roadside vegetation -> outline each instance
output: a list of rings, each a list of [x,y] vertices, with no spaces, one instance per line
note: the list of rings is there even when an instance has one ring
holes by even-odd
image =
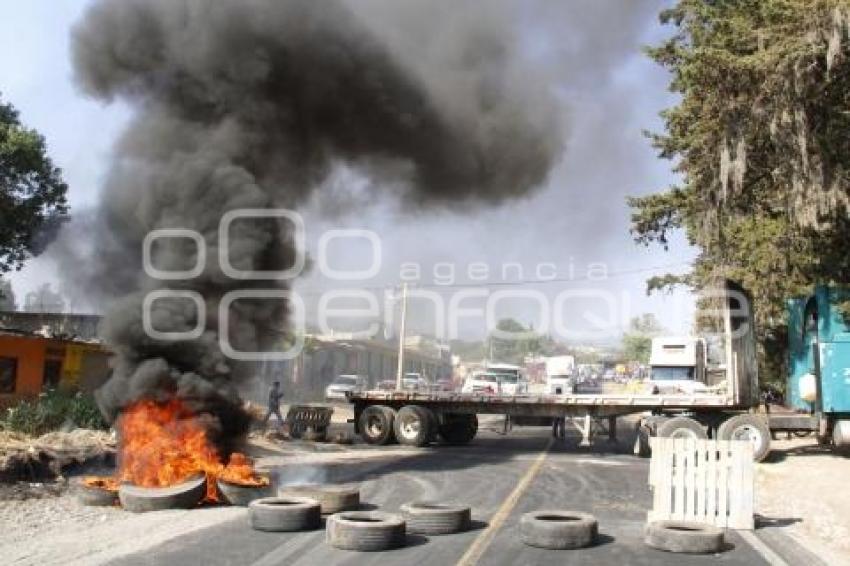
[[[101,414],[92,396],[80,393],[72,393],[54,389],[43,393],[33,400],[24,400],[7,409],[0,419],[0,430],[37,436],[64,428],[82,428],[102,430],[108,429],[108,425]]]
[[[786,298],[808,294],[816,283],[839,284],[850,281],[850,255],[845,252],[850,233],[850,136],[850,3],[846,0],[753,0],[734,2],[683,0],[661,13],[661,21],[672,27],[672,36],[646,51],[671,74],[670,90],[680,95],[679,103],[663,112],[664,132],[648,134],[660,157],[672,160],[682,182],[664,190],[630,199],[633,237],[640,243],[667,247],[672,233],[681,230],[700,251],[692,272],[654,278],[648,282],[650,291],[682,284],[695,288],[709,287],[726,277],[737,281],[753,294],[762,377],[782,385],[787,355]]]

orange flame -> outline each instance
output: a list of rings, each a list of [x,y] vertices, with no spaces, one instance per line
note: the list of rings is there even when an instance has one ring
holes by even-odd
[[[117,492],[120,484],[116,478],[95,476],[87,476],[83,478],[82,483],[88,487],[101,489],[112,492]]]
[[[119,479],[144,487],[163,487],[177,484],[200,472],[207,476],[207,501],[218,501],[216,478],[221,477],[227,482],[248,485],[268,485],[268,478],[256,475],[250,459],[239,453],[233,453],[227,466],[223,464],[216,448],[209,439],[203,423],[179,400],[174,399],[165,403],[158,403],[148,400],[138,401],[123,411],[119,424],[121,444],[119,455]]]

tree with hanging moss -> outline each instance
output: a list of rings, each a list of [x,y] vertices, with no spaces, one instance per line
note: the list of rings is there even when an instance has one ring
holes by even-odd
[[[59,227],[67,218],[66,185],[62,179],[61,172],[48,157],[45,140],[38,132],[23,125],[15,108],[0,98],[0,274],[19,269],[27,259],[39,254],[55,235]]]
[[[681,183],[655,193],[631,198],[633,235],[638,243],[667,247],[672,232],[683,229],[690,244],[700,249],[692,271],[682,276],[668,275],[648,281],[651,290],[682,284],[696,288],[710,286],[722,278],[736,279],[753,294],[762,373],[766,379],[781,382],[785,373],[785,298],[810,292],[814,283],[850,284],[850,255],[845,250],[850,237],[850,47],[850,0],[683,0],[661,13],[661,23],[671,26],[674,33],[660,44],[647,49],[649,56],[670,72],[670,89],[680,95],[679,103],[663,112],[664,132],[647,134],[661,157],[672,161]]]

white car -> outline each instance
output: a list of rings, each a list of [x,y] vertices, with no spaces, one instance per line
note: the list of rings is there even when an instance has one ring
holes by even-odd
[[[330,384],[326,387],[325,394],[326,401],[343,401],[347,399],[347,395],[357,390],[363,389],[368,386],[368,380],[365,376],[355,375],[340,375]]]
[[[418,373],[406,373],[403,378],[402,382],[402,386],[404,390],[427,391],[430,387],[429,382]]]
[[[528,383],[515,374],[507,373],[485,372],[479,372],[466,379],[462,388],[462,393],[487,393],[501,395],[514,395],[523,394],[528,392]]]
[[[462,393],[478,393],[499,394],[499,378],[498,374],[487,372],[478,372],[467,378],[462,387]]]

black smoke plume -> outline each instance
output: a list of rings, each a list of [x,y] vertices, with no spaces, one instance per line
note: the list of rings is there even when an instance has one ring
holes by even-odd
[[[498,5],[460,2],[423,15],[421,33],[399,38],[377,15],[406,9],[411,3],[390,1],[359,14],[357,5],[328,0],[97,0],[73,31],[73,61],[78,83],[87,94],[108,101],[120,98],[135,110],[134,118],[115,149],[114,162],[103,190],[97,220],[91,228],[96,250],[84,267],[88,289],[111,303],[101,333],[118,358],[113,376],[99,394],[100,405],[110,417],[137,398],[179,395],[199,410],[221,418],[227,436],[245,425],[225,408],[238,400],[235,383],[246,369],[225,358],[218,346],[218,332],[226,332],[237,349],[261,350],[276,346],[286,330],[286,306],[246,300],[235,303],[229,328],[218,328],[218,302],[232,289],[284,287],[281,281],[229,280],[218,265],[218,225],[224,213],[238,208],[298,208],[339,164],[369,176],[373,186],[412,207],[491,205],[528,194],[545,181],[562,148],[561,124],[549,85],[525,67],[508,17],[499,16]],[[200,291],[207,305],[204,336],[191,342],[154,341],[143,332],[141,306],[145,293],[165,287]],[[142,272],[142,242],[149,230],[186,227],[204,235],[208,260],[201,275],[189,281],[155,281]],[[242,270],[280,269],[291,264],[296,251],[286,222],[270,221],[235,222],[231,231],[230,258]],[[184,331],[195,326],[197,314],[190,302],[158,301],[152,320],[159,331]],[[154,247],[153,263],[162,270],[186,269],[196,263],[196,246],[188,240],[172,239]],[[441,45],[416,57],[416,43],[440,32]]]

